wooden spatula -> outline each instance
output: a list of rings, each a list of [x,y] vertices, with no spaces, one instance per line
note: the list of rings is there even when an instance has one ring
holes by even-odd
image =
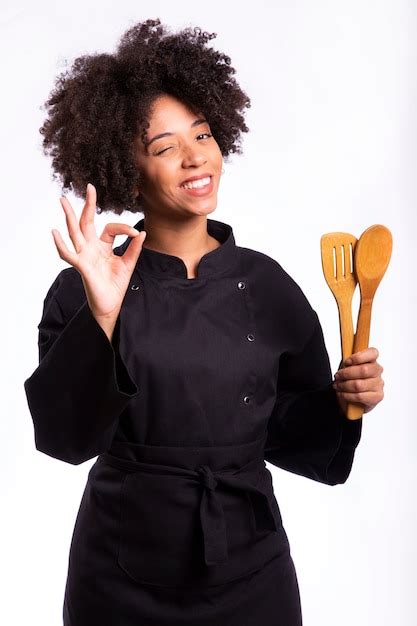
[[[352,234],[344,232],[333,232],[324,234],[321,238],[321,258],[323,270],[326,281],[334,296],[338,307],[341,343],[342,360],[348,358],[352,353],[354,341],[354,332],[352,314],[352,300],[357,282],[356,275],[354,271],[354,257],[357,240]]]
[[[369,347],[369,342],[372,306],[375,293],[385,273],[390,261],[392,250],[392,235],[389,229],[383,225],[377,224],[366,229],[359,238],[354,253],[354,266],[357,279],[359,283],[361,298],[356,331],[352,353],[356,353]],[[363,414],[363,405],[359,403],[349,403],[346,414],[349,419],[359,419]]]

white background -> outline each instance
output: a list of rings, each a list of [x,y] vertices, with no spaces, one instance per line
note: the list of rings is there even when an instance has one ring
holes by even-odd
[[[251,132],[243,136],[244,154],[225,164],[217,210],[210,216],[232,225],[237,244],[261,251],[278,260],[304,291],[321,320],[334,373],[341,359],[337,306],[322,274],[319,237],[329,231],[349,231],[357,237],[371,224],[382,223],[392,231],[394,244],[391,262],[374,300],[370,345],[379,348],[385,386],[385,399],[364,417],[363,432],[350,477],[344,485],[329,487],[270,466],[298,575],[305,626],[413,626],[416,622],[417,548],[415,370],[416,281],[415,276],[417,109],[416,76],[416,3],[411,0],[318,0],[237,2],[129,1],[14,2],[3,3],[0,15],[1,76],[2,272],[2,444],[1,587],[0,622],[6,625],[56,626],[60,623],[71,536],[87,474],[94,460],[74,467],[35,451],[31,419],[22,384],[37,366],[37,328],[46,291],[65,263],[58,257],[50,230],[55,227],[65,236],[65,219],[59,200],[60,186],[53,182],[49,160],[41,154],[39,129],[45,116],[41,108],[63,63],[83,53],[113,51],[121,34],[137,21],[158,17],[175,30],[192,24],[219,35],[210,44],[230,55],[239,83],[253,101],[245,116]],[[95,216],[98,230],[114,219],[134,224],[142,216],[127,213],[119,217],[109,214]],[[83,201],[70,197],[80,213]],[[354,300],[354,320],[358,310],[358,291]]]

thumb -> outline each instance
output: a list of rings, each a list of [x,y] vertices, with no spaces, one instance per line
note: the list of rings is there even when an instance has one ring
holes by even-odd
[[[146,231],[138,231],[138,233],[132,237],[128,247],[122,257],[127,267],[132,271],[136,264],[142,250],[142,245],[146,237]]]

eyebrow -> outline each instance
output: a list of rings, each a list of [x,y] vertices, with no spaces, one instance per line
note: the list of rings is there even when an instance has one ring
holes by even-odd
[[[165,132],[157,135],[153,137],[150,141],[146,143],[146,147],[148,147],[151,143],[160,138],[173,135],[174,133],[169,132]],[[200,119],[196,119],[191,125],[191,128],[195,127],[204,123],[207,123],[207,120],[203,118],[198,118]]]

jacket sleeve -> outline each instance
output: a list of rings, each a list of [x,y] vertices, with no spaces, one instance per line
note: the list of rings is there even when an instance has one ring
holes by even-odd
[[[66,268],[55,280],[45,298],[41,320],[38,327],[39,364],[30,377],[25,380],[24,387],[33,423],[36,449],[50,456],[72,464],[80,464],[108,449],[118,424],[118,418],[130,399],[137,395],[139,389],[131,378],[119,352],[120,315],[117,321],[111,342],[91,312],[83,288],[84,298],[79,299],[81,276],[73,296],[67,292],[71,287],[64,278],[72,268]],[[72,298],[72,307],[76,302],[75,310],[66,311],[59,299],[59,293],[65,288],[66,299]]]
[[[345,482],[349,476],[353,462],[355,450],[361,438],[362,418],[350,421],[343,413],[338,402],[336,392],[332,387],[333,377],[321,326],[317,315],[314,310],[315,322],[313,331],[302,349],[297,352],[285,352],[281,355],[278,380],[276,403],[268,425],[268,434],[265,446],[265,459],[277,467],[328,485],[333,485]]]

